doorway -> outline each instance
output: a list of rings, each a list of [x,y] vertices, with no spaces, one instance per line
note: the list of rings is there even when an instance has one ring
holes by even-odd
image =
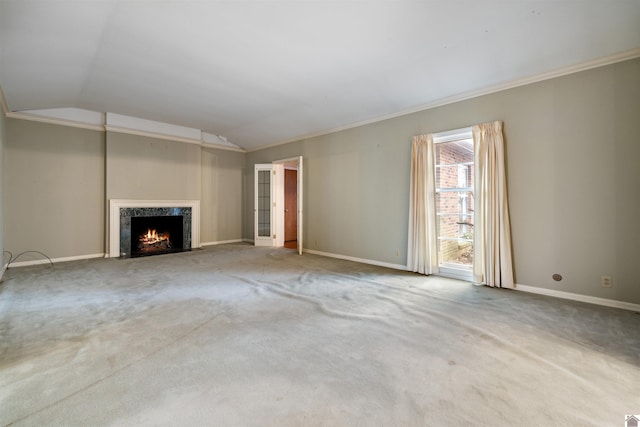
[[[303,158],[301,156],[282,160],[275,161],[270,164],[254,164],[255,189],[254,198],[254,210],[255,214],[254,225],[254,241],[256,246],[290,247],[302,255],[303,243]]]
[[[285,166],[284,173],[284,225],[285,229],[284,234],[284,248],[297,249],[297,176],[298,172],[297,169],[287,168]]]

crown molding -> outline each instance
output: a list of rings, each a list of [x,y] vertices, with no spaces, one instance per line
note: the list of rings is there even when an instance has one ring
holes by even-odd
[[[120,133],[139,136],[140,136],[185,143],[218,149],[237,152],[245,153],[245,149],[218,144],[204,142],[200,139],[181,137],[162,133],[123,127],[109,125],[105,125],[104,130],[108,132]]]
[[[10,112],[12,111],[6,113],[6,117],[16,119],[32,121],[77,128],[79,128],[97,131],[104,131],[104,125],[88,123],[59,117],[45,116],[42,115],[24,112]]]
[[[461,93],[412,108],[347,125],[301,135],[247,150],[247,152],[253,152],[303,140],[330,134],[415,113],[494,93],[580,72],[640,57],[640,47],[624,51],[597,59],[526,77],[472,91]]]
[[[113,116],[109,113],[98,113],[75,108],[77,117],[84,116],[83,120],[73,119],[74,111],[67,114],[56,114],[55,109],[45,110],[20,111],[14,112],[4,110],[6,106],[3,95],[0,91],[0,102],[6,117],[15,119],[31,121],[103,132],[114,132],[167,140],[198,145],[211,148],[244,153],[247,151],[219,137],[221,143],[216,143],[215,135],[205,133],[197,129],[187,128],[190,132],[175,132],[194,136],[193,137],[183,136],[163,132],[163,130],[174,131],[179,127],[158,122],[151,122],[146,120],[128,117],[125,123],[144,124],[138,128],[105,124],[103,123]],[[155,127],[148,123],[153,123],[158,131],[150,130]],[[103,116],[102,120],[95,119],[98,115]],[[85,118],[93,115],[91,119]],[[103,119],[106,115],[107,120]]]
[[[154,138],[199,145],[202,144],[200,140],[192,138],[181,137],[162,133],[136,129],[124,127],[109,125],[108,124],[104,126],[104,130],[108,132],[120,133]]]
[[[246,152],[241,148],[229,142],[225,138],[205,132],[199,129],[149,120],[140,118],[112,113],[106,113],[106,122],[104,127],[106,131],[122,133],[174,141],[212,147],[231,151]]]
[[[138,132],[144,132],[155,135],[158,134],[174,137],[178,140],[183,142],[196,141],[201,141],[202,135],[201,130],[189,127],[150,120],[108,112],[106,115],[105,125],[112,127],[110,128],[127,129]]]
[[[208,148],[212,148],[230,151],[242,153],[248,152],[244,149],[239,147],[235,147],[219,144],[204,142],[203,140],[200,145],[205,148],[210,147]]]

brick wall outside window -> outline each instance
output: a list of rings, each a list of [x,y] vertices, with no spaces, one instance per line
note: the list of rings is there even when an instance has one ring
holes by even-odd
[[[436,188],[455,188],[468,187],[473,188],[473,181],[474,169],[473,164],[467,165],[458,164],[473,162],[472,145],[455,142],[435,143],[435,150],[436,164],[441,166],[436,167]],[[436,203],[438,235],[444,237],[473,239],[473,226],[464,224],[468,223],[473,224],[473,216],[466,216],[460,215],[466,207],[466,213],[472,214],[474,210],[474,201],[472,193],[442,192],[436,195]],[[473,254],[473,242],[438,240],[440,262],[451,262],[471,265]]]

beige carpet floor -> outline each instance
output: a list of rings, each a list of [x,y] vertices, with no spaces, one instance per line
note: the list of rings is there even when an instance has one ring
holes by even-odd
[[[236,244],[177,254],[125,260],[104,259],[8,269],[0,288],[0,425],[31,426],[318,426],[623,426],[625,414],[640,414],[640,314],[514,291],[478,287],[459,281],[424,276],[285,250]]]

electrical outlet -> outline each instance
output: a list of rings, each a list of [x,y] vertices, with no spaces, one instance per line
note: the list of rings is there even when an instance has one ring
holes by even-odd
[[[396,257],[399,257],[399,249],[397,249],[396,252]]]
[[[610,276],[602,276],[602,286],[607,288],[611,288],[612,286],[612,280]]]

